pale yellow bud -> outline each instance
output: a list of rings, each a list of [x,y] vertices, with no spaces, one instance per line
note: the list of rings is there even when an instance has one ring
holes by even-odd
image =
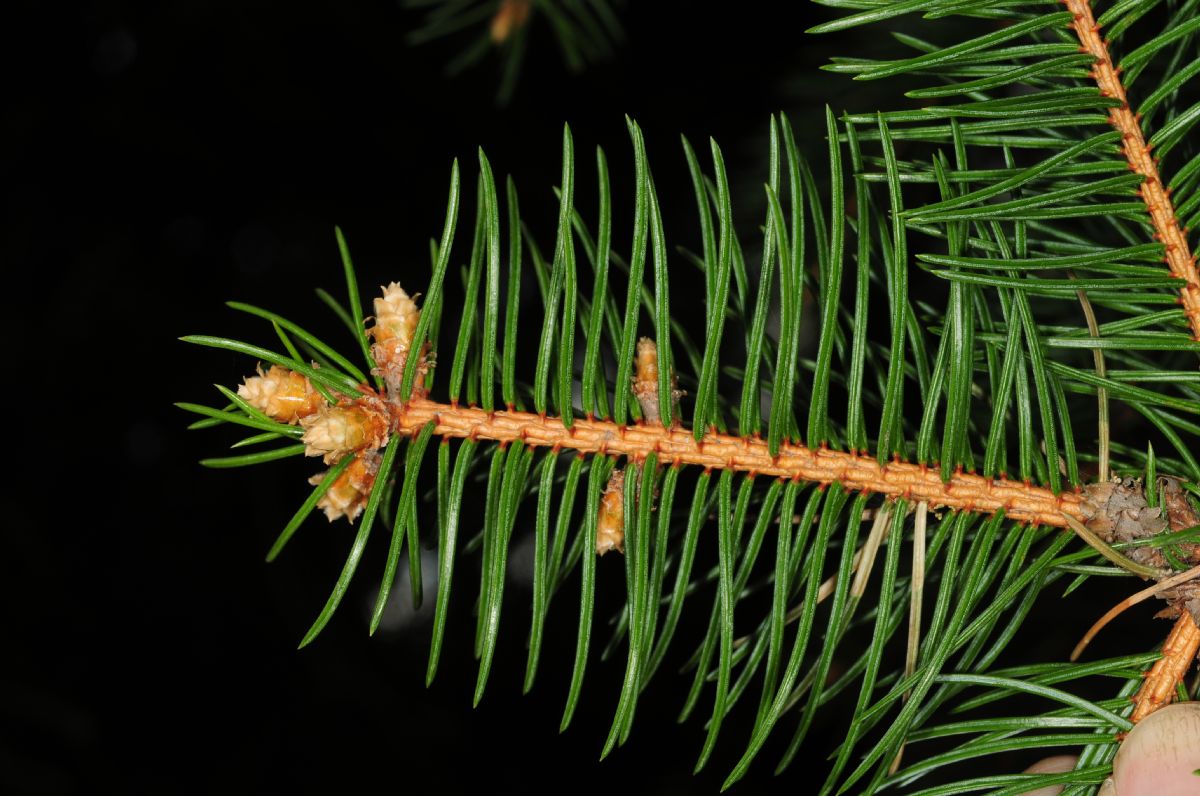
[[[376,342],[381,343],[397,338],[406,346],[411,343],[420,315],[419,310],[415,302],[398,283],[394,282],[381,289],[384,295],[374,300],[375,324],[369,331]]]
[[[371,451],[360,455],[333,483],[317,504],[318,508],[322,509],[330,522],[345,516],[351,524],[364,509],[375,480],[379,462],[379,453]],[[319,484],[325,478],[325,472],[309,478],[309,484]]]
[[[398,283],[393,282],[383,289],[383,296],[374,300],[375,324],[367,330],[374,340],[371,352],[377,366],[376,373],[384,377],[389,393],[395,394],[400,388],[404,371],[420,316],[420,311],[415,302]],[[423,349],[414,381],[414,394],[421,395],[425,373],[430,365],[425,353],[428,349],[427,344]]]
[[[317,412],[325,403],[324,399],[313,387],[307,377],[279,366],[272,366],[265,374],[259,369],[259,375],[245,379],[238,389],[238,395],[248,403],[273,419],[292,424],[299,422],[301,418]]]
[[[300,419],[305,432],[301,439],[306,445],[305,454],[311,456],[323,456],[328,464],[338,460],[348,453],[366,448],[375,449],[386,443],[388,435],[388,421],[386,413],[364,402],[324,408],[316,414]]]

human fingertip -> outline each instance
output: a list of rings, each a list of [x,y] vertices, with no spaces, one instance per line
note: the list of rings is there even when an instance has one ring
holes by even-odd
[[[1101,790],[1102,796],[1196,796],[1200,791],[1200,721],[1200,702],[1184,702],[1161,708],[1138,723],[1125,738],[1114,760],[1111,791]]]
[[[1023,773],[1032,774],[1045,774],[1064,773],[1074,769],[1078,759],[1075,755],[1058,755],[1045,758],[1028,767]],[[1053,784],[1034,789],[1021,794],[1021,796],[1058,796],[1065,787],[1061,784]]]

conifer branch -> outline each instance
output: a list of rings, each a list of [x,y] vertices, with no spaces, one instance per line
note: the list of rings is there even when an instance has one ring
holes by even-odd
[[[1146,177],[1138,190],[1150,215],[1157,238],[1164,244],[1166,261],[1173,277],[1186,280],[1181,289],[1180,300],[1195,340],[1200,340],[1200,274],[1166,188],[1163,184],[1136,115],[1132,112],[1119,74],[1120,68],[1114,65],[1088,0],[1063,0],[1073,17],[1072,27],[1080,41],[1082,50],[1096,57],[1091,73],[1103,96],[1117,99],[1121,105],[1109,109],[1109,121],[1122,135],[1122,147],[1131,170]],[[1135,700],[1136,706],[1131,719],[1135,723],[1170,701],[1177,684],[1183,677],[1200,650],[1200,628],[1187,611],[1183,611],[1164,644],[1162,658],[1152,667]]]
[[[558,418],[529,412],[480,409],[447,404],[420,398],[401,406],[389,404],[396,433],[415,434],[432,420],[435,436],[490,440],[507,443],[519,440],[526,445],[626,456],[638,460],[656,452],[659,461],[827,484],[836,482],[851,490],[873,492],[949,508],[993,514],[1001,509],[1012,520],[1062,527],[1068,524],[1063,514],[1082,518],[1080,495],[1072,493],[1055,494],[1048,489],[1002,478],[994,479],[959,471],[944,483],[937,467],[898,461],[882,465],[872,456],[783,443],[777,456],[770,456],[767,441],[757,437],[739,437],[710,430],[697,441],[689,429],[648,424],[622,425],[606,420],[575,419],[569,428]]]
[[[1135,699],[1135,709],[1129,719],[1134,723],[1138,722],[1159,708],[1171,702],[1178,683],[1184,679],[1200,648],[1200,628],[1189,612],[1184,611],[1176,622],[1163,645],[1162,656],[1151,668]]]
[[[1180,301],[1187,316],[1194,340],[1200,341],[1200,273],[1197,269],[1196,256],[1190,252],[1185,232],[1181,227],[1169,195],[1159,175],[1156,161],[1150,154],[1150,147],[1143,134],[1138,119],[1129,106],[1124,87],[1119,77],[1120,67],[1113,65],[1106,42],[1100,35],[1100,27],[1094,17],[1088,0],[1064,0],[1066,7],[1073,15],[1072,26],[1081,44],[1081,50],[1095,57],[1092,74],[1103,96],[1117,99],[1121,105],[1109,109],[1109,121],[1122,135],[1124,153],[1131,170],[1146,177],[1139,191],[1152,220],[1156,236],[1165,246],[1165,257],[1172,276],[1187,281],[1181,288]]]
[[[391,543],[371,629],[377,628],[407,546],[415,606],[421,592],[421,529],[416,507],[425,451],[437,449],[438,595],[427,680],[438,667],[460,531],[482,517],[475,702],[482,696],[497,647],[509,549],[520,513],[533,505],[533,609],[525,689],[533,683],[550,600],[569,574],[579,572],[579,625],[563,728],[579,703],[597,606],[596,557],[611,549],[624,553],[626,606],[607,651],[628,643],[626,674],[604,754],[629,735],[638,698],[668,649],[688,593],[714,586],[708,630],[690,664],[695,673],[684,716],[713,682],[713,711],[699,766],[708,760],[722,722],[760,671],[763,688],[749,746],[725,785],[742,777],[785,712],[797,706],[802,717],[781,767],[794,757],[822,703],[858,681],[854,716],[822,793],[909,785],[933,769],[987,755],[1079,743],[1085,747],[1071,782],[1083,786],[1104,775],[1128,719],[1046,683],[1111,672],[1126,679],[1119,696],[1136,698],[1134,721],[1168,702],[1200,645],[1200,629],[1185,611],[1144,684],[1130,672],[1150,665],[1152,654],[1087,664],[994,669],[996,660],[1045,588],[1066,573],[1096,574],[1089,549],[1062,557],[1071,535],[1035,528],[1005,533],[1001,520],[1076,530],[1123,569],[1164,580],[1197,547],[1136,545],[1127,558],[1111,547],[1197,525],[1154,503],[1160,466],[1200,481],[1193,420],[1166,410],[1200,413],[1194,372],[1179,365],[1200,341],[1200,278],[1183,229],[1195,196],[1173,207],[1149,147],[1181,140],[1194,116],[1144,136],[1087,0],[1065,0],[1068,12],[938,0],[925,4],[846,1],[857,12],[813,30],[845,29],[914,12],[1014,18],[1017,23],[937,49],[909,36],[919,55],[890,62],[839,60],[832,67],[864,78],[935,74],[939,83],[909,96],[964,96],[961,105],[827,118],[831,196],[827,205],[785,119],[771,120],[766,216],[757,291],[736,234],[728,176],[715,141],[710,179],[685,140],[703,238],[704,314],[687,323],[672,317],[668,250],[642,133],[630,119],[636,178],[631,247],[617,255],[606,156],[597,149],[598,211],[594,237],[579,212],[574,143],[565,127],[554,257],[543,259],[521,218],[511,177],[504,195],[482,149],[471,252],[455,245],[461,183],[455,163],[442,238],[431,247],[432,273],[421,305],[395,282],[383,289],[368,327],[348,251],[340,239],[352,312],[328,299],[353,334],[376,381],[295,324],[248,305],[235,306],[272,322],[288,355],[222,337],[194,336],[185,340],[251,356],[273,367],[224,394],[227,408],[181,405],[204,416],[193,428],[231,422],[290,445],[211,461],[235,467],[305,453],[331,466],[272,547],[272,558],[314,509],[360,523],[341,575],[304,643],[321,631],[346,595],[377,513],[395,505]],[[1101,472],[1144,470],[1145,481],[1106,478],[1084,488],[1071,411],[1096,392],[1101,403],[1124,401],[1163,433],[1179,457],[1141,456],[1131,427],[1114,443],[1101,431]],[[1060,701],[1049,724],[1024,720],[1011,735],[989,715],[975,740],[899,765],[905,744],[962,734],[962,724],[932,724],[967,684],[987,689],[952,707],[965,710],[1020,692]],[[530,313],[520,283],[531,258],[543,309],[536,355],[525,356],[516,334]],[[877,511],[871,533],[891,533],[879,588],[863,591],[872,559],[858,543],[867,511]],[[870,649],[844,674],[830,669],[850,628],[874,622]],[[912,586],[899,579],[907,512],[867,505],[873,493],[914,506]],[[953,282],[945,308],[921,299],[908,285],[916,263]],[[1107,222],[1130,245],[1113,249],[1051,222],[1057,218]],[[463,296],[456,336],[440,330],[449,273],[461,270]],[[771,609],[754,627],[734,625],[743,595],[770,589]],[[1068,365],[1061,349],[1087,347],[1116,364],[1095,374]],[[701,531],[715,519],[717,569],[693,570]],[[897,159],[895,141],[954,145],[954,170],[942,153]],[[908,613],[911,638],[903,671],[884,654]],[[1093,127],[1110,104],[1112,131],[1073,143],[1058,127]],[[905,181],[938,184],[940,202],[905,205]],[[1087,327],[1040,301],[1073,294],[1083,301]],[[745,333],[745,360],[722,363],[728,323]],[[689,507],[675,495],[681,464],[701,468]],[[1004,147],[1005,169],[971,167],[975,148]],[[843,142],[849,149],[858,218],[847,222]],[[684,416],[674,363],[687,361],[694,404]],[[1029,774],[987,777],[1007,793],[1030,790]],[[844,426],[830,404],[841,369],[849,406]],[[1179,334],[1177,311],[1145,313],[1146,305],[1181,303],[1191,331]],[[577,246],[595,278],[591,294],[579,289]],[[1062,150],[1019,167],[1013,149]],[[1186,71],[1141,106],[1146,112],[1178,89]],[[469,481],[479,449],[489,451],[488,474]],[[959,511],[928,532],[927,509]],[[909,232],[934,238],[936,252],[919,251]],[[841,304],[852,272],[856,289],[853,314]],[[1143,201],[1109,202],[1137,184]],[[887,203],[878,206],[871,183],[887,181]],[[1197,32],[1189,23],[1171,28],[1169,42]],[[826,596],[827,630],[822,637],[815,612]],[[797,352],[814,326],[813,359]],[[845,263],[848,234],[858,241],[852,268]],[[797,297],[812,289],[817,321]],[[1079,84],[1089,65],[1100,94]],[[774,536],[775,568],[759,555]],[[1041,734],[1046,726],[1079,727],[1079,733]],[[1071,279],[1048,279],[1038,272],[1062,267]],[[992,97],[989,90],[1015,83],[1023,90]],[[876,408],[880,430],[869,435],[867,413]],[[483,499],[465,511],[464,487]],[[1180,488],[1161,499],[1190,504]],[[741,381],[740,409],[727,389]],[[1091,303],[1115,317],[1100,324]],[[1110,148],[1122,137],[1125,164]],[[1178,183],[1193,189],[1194,167]],[[777,310],[778,334],[765,330]],[[689,336],[703,320],[704,340]]]

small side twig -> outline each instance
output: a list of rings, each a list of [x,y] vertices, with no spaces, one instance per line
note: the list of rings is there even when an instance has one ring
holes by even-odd
[[[1100,27],[1094,17],[1088,0],[1064,0],[1066,7],[1073,15],[1072,26],[1081,44],[1081,50],[1096,57],[1092,75],[1100,90],[1101,95],[1119,100],[1120,105],[1109,109],[1109,121],[1122,135],[1124,152],[1130,169],[1146,177],[1139,191],[1150,216],[1157,237],[1165,245],[1165,258],[1172,276],[1187,282],[1181,288],[1180,300],[1195,340],[1200,341],[1200,273],[1169,196],[1164,186],[1137,117],[1131,109],[1117,67],[1113,64],[1106,42],[1100,37]]]
[[[1171,701],[1177,685],[1186,676],[1188,669],[1200,650],[1200,628],[1186,610],[1178,619],[1163,645],[1162,656],[1147,673],[1146,678],[1134,699],[1135,708],[1129,719],[1136,723]]]

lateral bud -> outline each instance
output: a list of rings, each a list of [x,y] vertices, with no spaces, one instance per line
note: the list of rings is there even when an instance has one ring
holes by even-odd
[[[601,500],[597,522],[596,555],[601,556],[614,549],[622,554],[625,535],[624,526],[624,487],[625,473],[624,469],[615,469],[611,476]]]
[[[386,444],[389,434],[389,416],[379,397],[367,395],[352,402],[321,408],[316,414],[301,418],[300,422],[305,431],[301,439],[306,445],[305,456],[323,456],[326,464],[332,464],[346,455],[363,449],[374,450]]]
[[[659,362],[656,342],[648,337],[643,337],[638,340],[636,351],[636,370],[633,380],[633,392],[639,403],[644,422],[662,424],[659,397]],[[678,408],[680,399],[685,393],[677,388],[677,378],[672,370],[670,377],[673,425],[678,425],[680,421]]]
[[[259,365],[257,369],[258,376],[246,377],[236,393],[251,405],[273,419],[290,424],[298,423],[304,417],[314,414],[325,405],[325,400],[314,388],[307,377],[277,365],[272,365],[265,374]]]
[[[371,352],[377,366],[374,372],[383,377],[390,395],[398,393],[421,313],[414,299],[397,282],[393,282],[381,289],[384,295],[374,300],[375,322],[367,331],[374,341]],[[430,364],[427,356],[428,344],[422,350],[413,385],[413,395],[424,395],[424,376],[427,372]]]
[[[323,510],[330,523],[343,516],[352,524],[363,511],[375,481],[381,457],[376,449],[360,454],[333,483],[317,504],[317,508]],[[321,483],[327,473],[322,472],[309,479],[309,483],[315,485]]]

